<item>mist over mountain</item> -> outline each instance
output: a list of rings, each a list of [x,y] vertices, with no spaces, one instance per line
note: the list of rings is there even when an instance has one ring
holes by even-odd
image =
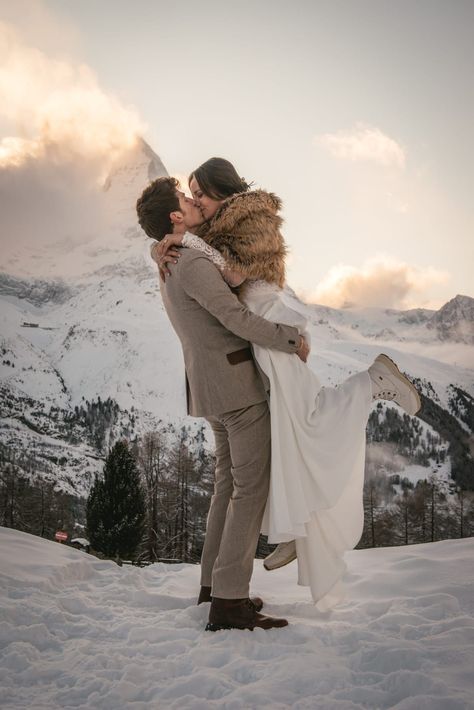
[[[77,495],[86,495],[94,474],[101,470],[108,446],[120,437],[132,438],[157,428],[175,430],[184,425],[196,432],[202,423],[185,416],[184,366],[180,346],[161,303],[156,265],[150,259],[148,241],[136,222],[135,202],[148,181],[167,173],[162,161],[142,139],[122,155],[104,182],[96,186],[95,198],[100,206],[99,225],[82,240],[68,238],[66,229],[58,229],[47,243],[10,246],[0,279],[1,319],[0,385],[2,398],[0,437],[0,456],[4,464],[13,461],[21,475],[53,481],[57,487]],[[310,364],[325,385],[336,385],[353,372],[366,368],[380,351],[387,352],[422,389],[425,407],[418,418],[405,418],[395,405],[381,406],[371,420],[368,466],[374,470],[397,471],[415,481],[435,473],[448,484],[456,481],[474,489],[474,474],[470,449],[473,429],[474,365],[473,353],[474,299],[458,295],[438,311],[351,307],[339,309],[303,303],[288,286],[285,295],[290,306],[307,316],[312,337]],[[82,204],[84,214],[88,209],[87,201]]]
[[[140,257],[145,244],[145,238],[136,221],[135,203],[143,188],[149,181],[168,174],[161,161],[144,140],[139,138],[113,161],[111,170],[105,180],[98,180],[97,170],[87,171],[87,164],[62,162],[42,172],[32,159],[23,165],[0,169],[0,182],[6,186],[1,198],[2,216],[2,257],[3,271],[21,277],[51,279],[78,279],[105,266],[113,265],[130,258]],[[30,180],[28,173],[30,162],[35,174],[34,180]]]

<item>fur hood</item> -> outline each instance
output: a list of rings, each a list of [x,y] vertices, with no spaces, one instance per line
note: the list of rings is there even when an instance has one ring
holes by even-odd
[[[283,288],[285,280],[285,258],[287,251],[280,229],[283,220],[278,213],[281,208],[281,201],[275,194],[260,190],[240,193],[227,198],[211,220],[201,226],[198,233],[206,242],[222,253],[230,267],[242,272],[248,279],[261,279]]]

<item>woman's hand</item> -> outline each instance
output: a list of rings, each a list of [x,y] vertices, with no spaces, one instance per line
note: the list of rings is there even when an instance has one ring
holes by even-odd
[[[160,242],[156,242],[151,246],[150,253],[153,260],[157,263],[159,268],[160,277],[164,282],[167,276],[172,276],[167,266],[168,262],[176,263],[180,255],[179,250],[174,247],[181,245],[184,235],[180,234],[167,234]]]

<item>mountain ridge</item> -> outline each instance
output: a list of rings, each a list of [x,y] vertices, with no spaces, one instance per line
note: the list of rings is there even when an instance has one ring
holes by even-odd
[[[149,242],[136,223],[135,200],[152,175],[167,171],[158,157],[145,142],[136,146],[134,164],[115,169],[106,192],[111,219],[106,230],[87,243],[75,246],[66,259],[79,261],[74,276],[66,279],[56,272],[41,278],[5,272],[0,275],[1,327],[0,379],[2,391],[2,408],[0,420],[0,446],[4,460],[20,450],[35,452],[37,464],[24,465],[23,474],[33,469],[75,494],[85,495],[93,475],[99,471],[108,443],[122,436],[135,437],[156,428],[185,426],[196,432],[201,423],[186,417],[183,360],[180,345],[165,313],[161,299],[157,269],[149,254]],[[355,371],[367,368],[378,353],[385,351],[418,383],[425,397],[433,404],[431,425],[445,412],[459,423],[447,428],[451,443],[461,438],[463,453],[472,434],[471,420],[474,379],[471,332],[474,299],[459,294],[435,312],[424,309],[401,310],[382,308],[337,309],[302,302],[289,286],[283,295],[292,309],[302,312],[308,320],[312,339],[311,365],[324,385],[333,387]],[[80,420],[74,421],[76,408],[91,406],[99,400],[109,401],[114,413],[99,449]],[[446,479],[452,474],[449,455],[443,470]],[[46,263],[52,256],[46,251],[41,257]]]

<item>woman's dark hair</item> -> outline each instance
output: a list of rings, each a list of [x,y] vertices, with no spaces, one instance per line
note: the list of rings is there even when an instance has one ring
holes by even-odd
[[[234,194],[248,191],[251,186],[242,178],[238,174],[234,166],[227,160],[222,158],[214,157],[205,162],[190,174],[188,182],[195,178],[204,194],[213,199],[218,200],[222,200]]]

